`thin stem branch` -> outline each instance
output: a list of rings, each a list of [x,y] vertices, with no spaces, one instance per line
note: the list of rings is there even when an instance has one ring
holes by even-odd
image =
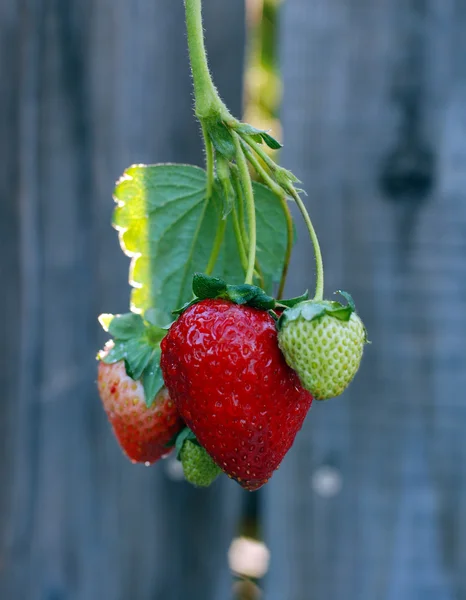
[[[286,248],[283,268],[277,294],[277,299],[282,299],[290,262],[293,245],[293,238],[294,234],[292,217],[289,208],[285,195],[280,195],[280,202],[286,219],[287,231],[287,244]]]
[[[255,169],[258,174],[273,192],[279,197],[285,216],[287,224],[287,245],[282,273],[277,294],[278,299],[282,297],[287,276],[293,243],[293,221],[286,200],[284,192],[280,186],[272,179],[260,162],[249,149],[245,142],[241,139],[241,144],[246,157]]]
[[[256,221],[254,197],[250,173],[249,172],[246,159],[242,149],[239,136],[236,132],[232,132],[233,137],[236,149],[236,159],[241,183],[244,194],[244,198],[246,205],[246,210],[248,222],[249,245],[248,252],[248,267],[246,272],[245,283],[249,285],[253,283],[254,270],[256,257]]]
[[[238,214],[235,206],[232,211],[232,220],[234,232],[239,251],[240,260],[245,274],[246,274],[248,266],[247,253],[246,255],[245,245],[242,234],[239,222]]]
[[[207,275],[211,275],[217,261],[224,238],[226,226],[226,220],[222,219],[219,224],[217,228],[216,235],[211,253],[208,264],[206,267],[205,272]]]
[[[313,245],[316,265],[316,287],[314,300],[322,300],[324,287],[324,271],[321,251],[317,236],[308,212],[302,200],[292,184],[288,183],[286,190],[297,204],[305,222]],[[281,197],[283,194],[283,190],[272,178],[253,153],[247,146],[246,142],[242,141],[242,147],[247,158],[272,191]],[[253,150],[256,150],[256,143]]]
[[[322,256],[317,236],[308,212],[304,204],[299,195],[291,185],[289,192],[295,201],[302,215],[308,229],[314,249],[316,266],[316,286],[314,300],[319,301],[323,300],[324,280],[324,274]]]
[[[208,199],[211,197],[213,188],[214,176],[214,148],[211,140],[208,134],[206,125],[202,122],[202,131],[205,145],[206,159],[207,183],[207,187],[206,194]]]

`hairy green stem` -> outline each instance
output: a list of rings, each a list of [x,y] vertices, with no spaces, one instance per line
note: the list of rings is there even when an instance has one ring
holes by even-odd
[[[214,268],[218,258],[223,241],[225,233],[226,225],[226,219],[222,219],[218,225],[214,242],[208,264],[205,270],[205,274],[210,275],[212,274]]]
[[[323,300],[324,282],[324,271],[321,251],[317,236],[308,212],[303,202],[293,186],[290,186],[289,192],[298,206],[305,222],[314,248],[316,267],[316,286],[314,300],[319,301]]]
[[[239,222],[238,214],[235,206],[232,211],[232,220],[234,232],[239,251],[240,260],[245,274],[247,271],[248,263],[247,256],[245,248],[246,246],[242,234]]]
[[[307,209],[293,185],[290,182],[286,187],[286,191],[293,199],[296,203],[306,224],[314,250],[316,266],[316,286],[314,300],[318,301],[323,299],[324,281],[324,273],[322,256],[320,247],[317,236]],[[241,139],[241,145],[247,159],[253,166],[271,190],[275,192],[278,196],[283,196],[283,188],[273,180],[271,176],[262,165],[255,155],[253,151],[257,151],[257,145],[253,142],[254,145],[247,143]],[[263,158],[262,153],[266,156],[261,149],[260,157]],[[276,170],[277,166],[272,162]],[[266,161],[268,167],[270,162]]]
[[[259,144],[253,140],[249,136],[245,136],[244,140],[251,148],[264,162],[269,168],[272,172],[276,171],[279,167],[271,157],[267,153],[263,148],[261,144]]]
[[[206,195],[208,200],[212,196],[214,177],[214,148],[211,140],[208,134],[207,129],[204,123],[202,123],[202,131],[205,145],[206,159],[207,182]]]
[[[258,174],[272,191],[279,197],[285,216],[287,224],[287,245],[282,273],[277,294],[278,299],[282,297],[287,276],[293,243],[293,222],[285,196],[283,189],[277,184],[267,172],[258,159],[254,155],[243,140],[240,141],[244,152],[247,159],[252,165]]]
[[[293,245],[294,230],[293,229],[293,221],[285,195],[280,195],[280,202],[286,219],[287,229],[287,245],[285,253],[284,263],[280,281],[277,293],[277,299],[281,299],[283,297],[284,289],[288,272],[291,256]]]
[[[251,177],[248,168],[246,159],[242,149],[239,136],[236,132],[232,132],[233,137],[236,149],[236,160],[238,168],[240,180],[244,194],[248,224],[249,243],[248,254],[248,266],[245,279],[245,284],[252,284],[253,280],[256,257],[256,222],[255,205]]]

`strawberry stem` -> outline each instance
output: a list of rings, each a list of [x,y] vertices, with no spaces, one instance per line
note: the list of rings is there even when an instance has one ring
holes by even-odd
[[[297,205],[306,224],[314,249],[316,268],[316,285],[314,299],[316,301],[320,301],[323,299],[324,281],[324,271],[321,251],[317,236],[308,212],[304,204],[296,190],[291,185],[290,193]]]
[[[209,260],[205,270],[205,275],[211,275],[217,261],[224,238],[226,226],[226,219],[221,219],[217,228],[216,234],[213,246]]]
[[[319,301],[323,299],[324,283],[324,272],[322,256],[318,238],[312,223],[310,216],[293,183],[296,178],[292,179],[293,176],[288,172],[277,165],[264,151],[257,143],[248,136],[246,136],[240,140],[242,148],[247,159],[251,164],[259,175],[270,189],[279,196],[283,196],[284,193],[292,198],[296,203],[306,224],[314,250],[316,266],[316,286],[314,300]],[[256,157],[259,156],[263,163]]]
[[[228,121],[233,119],[227,108],[220,98],[213,82],[208,66],[204,40],[202,20],[202,9],[201,0],[185,0],[185,13],[189,53],[194,86],[195,100],[195,114],[201,121],[213,117]]]
[[[210,199],[213,190],[214,174],[214,150],[212,142],[208,134],[207,129],[204,123],[202,123],[202,131],[204,140],[206,157],[207,186],[206,191],[206,195],[207,199]]]
[[[285,196],[281,194],[280,200],[286,220],[287,228],[287,244],[284,261],[283,269],[277,293],[277,299],[281,299],[283,297],[286,280],[292,252],[294,232],[293,229],[293,222],[289,207]]]
[[[249,243],[248,246],[248,265],[245,278],[245,284],[253,284],[254,271],[256,260],[256,223],[255,204],[251,178],[245,156],[242,149],[239,136],[236,132],[232,132],[236,150],[236,161],[238,168],[239,176],[243,191],[246,205],[246,210],[248,222]]]

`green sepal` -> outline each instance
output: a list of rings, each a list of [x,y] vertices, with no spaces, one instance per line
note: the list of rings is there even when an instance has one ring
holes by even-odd
[[[221,155],[228,160],[233,160],[236,155],[236,147],[231,133],[228,127],[221,121],[214,119],[204,120],[209,136],[216,151]]]
[[[265,293],[260,287],[247,284],[231,285],[226,283],[223,279],[206,275],[201,273],[195,273],[193,277],[193,291],[195,298],[180,308],[174,311],[174,314],[182,314],[186,309],[202,300],[219,298],[229,300],[234,303],[240,305],[247,305],[257,309],[268,310],[273,309],[276,304],[275,299]]]
[[[233,187],[231,174],[230,172],[232,165],[221,155],[217,155],[216,168],[217,176],[216,181],[219,187],[218,194],[222,200],[222,219],[225,219],[231,212],[234,206],[236,197],[235,191]]]
[[[246,284],[239,285],[227,285],[227,291],[224,297],[239,305],[246,305],[263,310],[269,310],[275,307],[276,303],[275,299],[265,293],[260,287]]]
[[[161,350],[158,348],[152,350],[153,351],[141,377],[144,390],[145,402],[147,407],[150,408],[156,396],[164,386],[164,382],[160,364]]]
[[[98,359],[107,364],[112,364],[124,360],[126,374],[136,381],[140,380],[143,386],[146,406],[150,407],[158,393],[164,385],[160,362],[161,353],[160,343],[167,333],[167,329],[157,325],[158,319],[150,308],[144,315],[144,319],[140,314],[130,313],[119,315],[104,314],[99,316],[99,322],[106,331],[114,337],[112,346],[108,345],[97,355]]]
[[[355,303],[352,297],[348,292],[340,290],[336,290],[335,294],[340,294],[346,300],[348,305],[354,310],[352,311],[356,311]]]
[[[227,283],[221,278],[210,276],[200,273],[194,273],[192,288],[195,296],[200,299],[211,299],[223,296],[227,291]]]
[[[250,125],[246,123],[240,123],[234,128],[237,132],[251,137],[255,142],[260,143],[263,141],[272,149],[277,150],[282,148],[282,144],[274,138],[266,131],[257,129]]]
[[[288,323],[299,319],[303,319],[307,321],[311,321],[319,318],[325,315],[331,316],[343,322],[348,322],[352,314],[355,310],[354,302],[349,294],[338,292],[347,299],[348,304],[343,306],[340,302],[322,300],[320,301],[308,300],[297,304],[291,308],[287,308],[282,314],[278,320],[277,325],[277,329],[279,330]]]
[[[174,442],[175,447],[176,451],[176,459],[180,461],[180,455],[184,442],[188,440],[193,442],[200,446],[200,445],[195,435],[189,427],[186,427],[178,433]]]
[[[98,353],[97,358],[106,364],[112,364],[120,361],[125,359],[127,353],[126,342],[124,341],[116,341],[112,347],[108,351],[108,346]]]
[[[307,289],[301,296],[296,297],[289,299],[283,299],[277,300],[277,307],[283,306],[287,308],[291,308],[304,301],[309,300],[309,293]]]
[[[266,132],[261,132],[261,137],[270,149],[277,150],[283,147],[281,143]]]
[[[150,359],[153,350],[146,340],[134,338],[124,342],[126,346],[125,366],[127,374],[136,381],[140,379]]]

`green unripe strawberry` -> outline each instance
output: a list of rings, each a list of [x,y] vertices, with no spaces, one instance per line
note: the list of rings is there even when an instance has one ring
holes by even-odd
[[[316,400],[324,400],[340,395],[349,385],[359,368],[363,352],[363,348],[367,340],[365,327],[355,311],[354,304],[350,296],[344,293],[349,305],[344,306],[337,302],[321,301],[305,301],[284,312],[278,322],[279,333],[278,338],[279,345],[289,366],[296,371],[304,388],[310,392]]]
[[[180,457],[185,477],[187,481],[196,486],[201,487],[208,487],[217,477],[222,471],[212,459],[205,449],[194,442],[189,440],[185,440],[180,453]]]

